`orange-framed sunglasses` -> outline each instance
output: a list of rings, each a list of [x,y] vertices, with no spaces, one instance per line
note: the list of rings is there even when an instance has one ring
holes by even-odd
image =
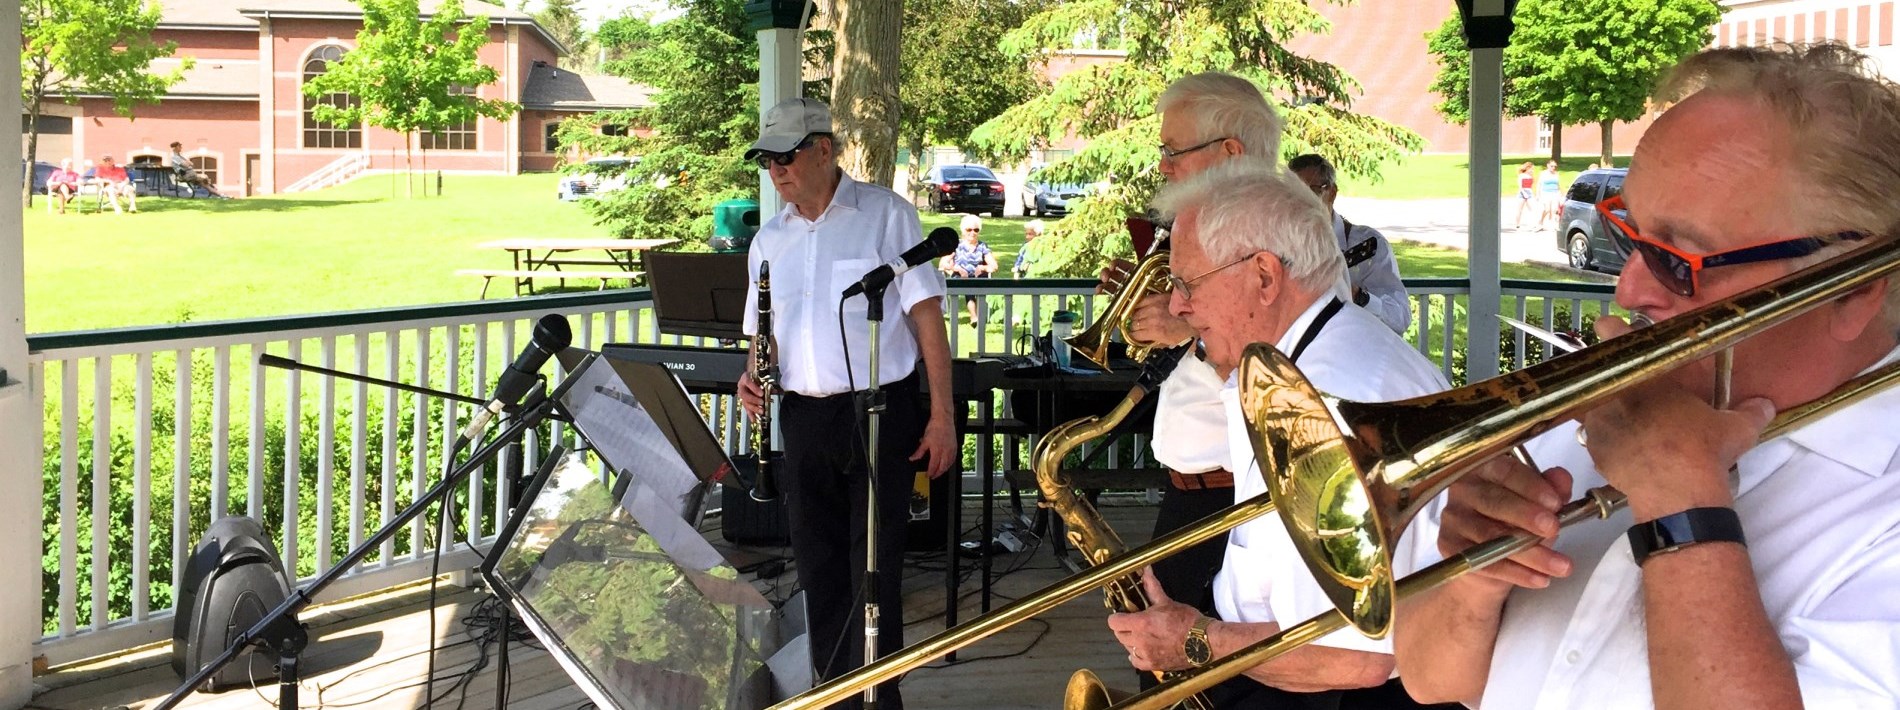
[[[1700,271],[1714,267],[1771,261],[1808,256],[1829,245],[1842,241],[1853,241],[1868,238],[1868,234],[1856,231],[1846,231],[1820,235],[1771,240],[1758,244],[1710,254],[1693,254],[1643,235],[1623,218],[1617,216],[1616,211],[1627,211],[1621,195],[1596,203],[1595,209],[1617,229],[1629,238],[1635,251],[1641,255],[1650,272],[1669,290],[1686,298],[1693,297],[1698,289]]]

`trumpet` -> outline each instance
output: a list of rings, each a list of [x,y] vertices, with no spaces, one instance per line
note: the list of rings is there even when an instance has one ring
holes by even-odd
[[[1077,352],[1105,369],[1109,369],[1109,347],[1112,335],[1118,332],[1128,347],[1127,353],[1129,358],[1138,362],[1145,361],[1152,351],[1184,345],[1187,341],[1171,343],[1159,343],[1142,341],[1134,336],[1131,329],[1133,310],[1140,300],[1151,294],[1166,294],[1171,291],[1169,263],[1170,257],[1167,251],[1157,251],[1142,259],[1133,273],[1126,278],[1114,296],[1107,310],[1084,331],[1064,340]]]
[[[757,284],[757,335],[753,342],[754,352],[752,376],[764,392],[763,405],[751,433],[750,445],[757,459],[757,472],[749,495],[754,501],[769,502],[777,499],[778,493],[771,467],[772,445],[772,412],[773,398],[778,388],[778,370],[776,350],[772,337],[772,314],[769,272],[769,261],[761,261]]]
[[[1397,581],[1392,578],[1391,545],[1429,501],[1458,478],[1509,449],[1627,389],[1707,356],[1723,357],[1739,342],[1900,271],[1900,240],[1889,239],[1837,257],[1774,282],[1591,347],[1507,375],[1440,394],[1392,403],[1359,403],[1320,395],[1286,357],[1260,343],[1247,348],[1240,370],[1241,406],[1268,490],[1293,541],[1337,611],[1293,627],[1242,652],[1195,671],[1177,685],[1159,686],[1114,708],[1161,708],[1349,624],[1373,639],[1388,635],[1398,598],[1437,586],[1536,544],[1529,536],[1501,538]],[[1900,366],[1891,365],[1849,381],[1819,399],[1781,413],[1764,432],[1765,440],[1900,382]],[[1566,509],[1560,523],[1607,516],[1623,504],[1622,495],[1607,486]],[[1717,399],[1724,399],[1725,383],[1718,382]]]

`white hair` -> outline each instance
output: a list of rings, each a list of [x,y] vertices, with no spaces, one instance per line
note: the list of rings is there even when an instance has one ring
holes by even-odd
[[[1221,72],[1203,72],[1178,79],[1167,88],[1159,99],[1157,111],[1165,115],[1179,111],[1190,118],[1200,139],[1233,138],[1241,143],[1245,155],[1277,162],[1282,124],[1277,113],[1256,85],[1245,78]]]
[[[1298,179],[1271,162],[1249,158],[1225,161],[1184,181],[1166,186],[1153,203],[1165,222],[1190,212],[1196,215],[1201,248],[1215,264],[1226,263],[1263,251],[1273,253],[1285,264],[1291,280],[1317,292],[1331,292],[1344,280],[1346,265],[1333,232],[1330,213],[1322,202]]]
[[[1025,232],[1032,231],[1039,236],[1045,232],[1046,227],[1042,220],[1032,220],[1024,224],[1024,228]]]
[[[979,216],[972,214],[966,214],[961,218],[959,230],[965,230],[973,228],[981,230],[983,222]]]

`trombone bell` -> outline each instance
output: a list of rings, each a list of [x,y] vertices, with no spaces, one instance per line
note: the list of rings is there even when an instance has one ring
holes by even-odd
[[[1369,466],[1377,466],[1375,454],[1361,450],[1358,439],[1346,436],[1334,414],[1336,400],[1320,393],[1283,353],[1261,342],[1247,348],[1239,372],[1240,393],[1259,469],[1300,556],[1336,608],[1344,610],[1360,631],[1373,638],[1383,638],[1389,631],[1393,609],[1393,579],[1384,509],[1372,501],[1372,489],[1364,484]]]

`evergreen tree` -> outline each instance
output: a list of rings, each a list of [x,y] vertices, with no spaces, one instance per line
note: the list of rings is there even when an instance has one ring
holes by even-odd
[[[1088,147],[1048,168],[1051,180],[1085,183],[1109,179],[1108,188],[1086,199],[1044,236],[1038,275],[1092,276],[1105,258],[1130,255],[1123,222],[1127,214],[1142,212],[1162,182],[1156,169],[1159,119],[1153,108],[1171,80],[1203,71],[1225,71],[1251,79],[1278,102],[1287,127],[1282,139],[1282,154],[1321,152],[1349,175],[1376,177],[1380,164],[1422,147],[1422,139],[1403,127],[1350,111],[1357,84],[1335,66],[1294,53],[1285,45],[1297,35],[1328,32],[1330,24],[1307,4],[1296,0],[1170,0],[1132,4],[1111,0],[1073,0],[1038,13],[1002,40],[1005,51],[1044,57],[1054,51],[1109,39],[1127,51],[1127,60],[1077,71],[976,129],[971,140],[996,162],[1015,162],[1071,131],[1088,141]]]

